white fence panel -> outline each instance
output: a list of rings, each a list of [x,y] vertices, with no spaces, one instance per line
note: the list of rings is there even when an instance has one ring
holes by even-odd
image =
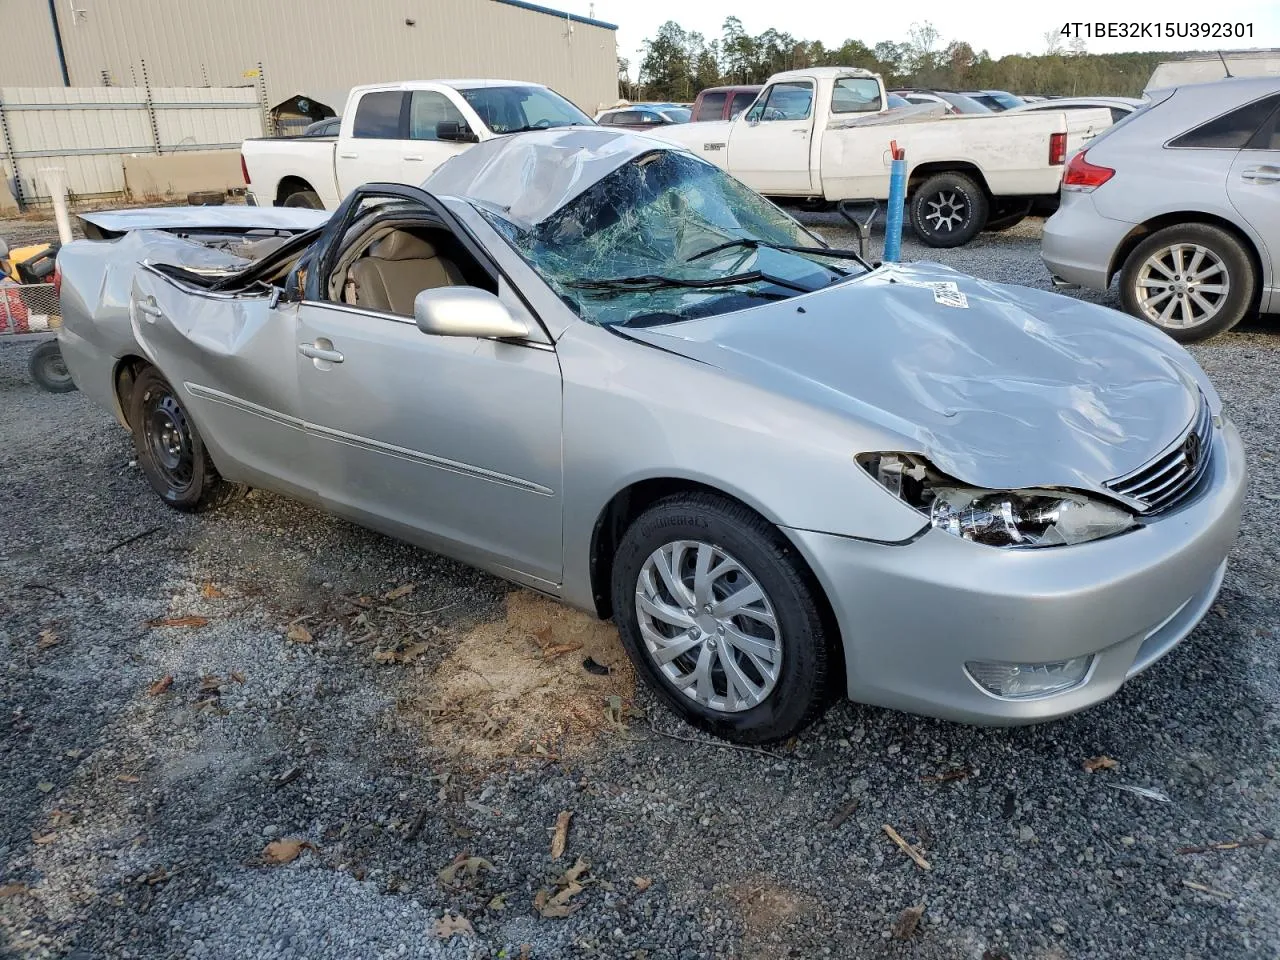
[[[252,87],[212,88],[159,88],[131,87],[43,88],[0,87],[0,174],[10,181],[16,198],[25,203],[48,201],[49,193],[39,172],[42,167],[59,166],[67,171],[67,185],[73,197],[116,195],[126,190],[121,156],[235,148],[246,138],[263,135],[263,118],[257,90]]]

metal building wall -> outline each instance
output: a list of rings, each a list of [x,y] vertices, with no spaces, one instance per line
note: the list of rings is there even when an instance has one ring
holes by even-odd
[[[551,86],[589,112],[617,99],[615,30],[578,19],[557,16],[497,0],[113,0],[65,0],[56,4],[72,86],[100,86],[104,72],[113,86],[141,86],[144,60],[151,85],[182,86],[249,84],[260,61],[263,65],[268,96],[274,105],[297,93],[313,94],[370,82],[458,77],[487,77],[530,80]],[[29,86],[61,83],[46,0],[6,0],[0,55],[0,84]]]

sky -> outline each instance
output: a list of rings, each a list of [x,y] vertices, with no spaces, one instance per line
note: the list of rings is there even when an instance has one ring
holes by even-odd
[[[994,58],[1013,53],[1044,53],[1044,32],[1061,30],[1067,19],[1100,19],[1112,22],[1154,22],[1197,23],[1204,20],[1204,0],[1117,0],[1105,5],[1070,5],[1050,3],[958,3],[953,0],[914,0],[910,3],[842,3],[837,0],[733,0],[732,4],[704,0],[540,0],[547,5],[571,12],[618,24],[618,54],[631,62],[633,76],[641,58],[641,46],[666,20],[674,20],[687,30],[702,32],[709,40],[719,36],[724,18],[736,14],[750,35],[772,28],[835,47],[850,37],[871,45],[881,40],[906,41],[911,23],[930,20],[940,33],[942,47],[951,40],[965,40],[976,50],[986,49]],[[1131,40],[1086,39],[1086,50],[1098,53],[1133,51],[1205,49],[1220,45],[1225,49],[1280,47],[1280,3],[1275,0],[1217,0],[1211,5],[1214,21],[1253,25],[1253,38],[1212,41],[1146,38]]]

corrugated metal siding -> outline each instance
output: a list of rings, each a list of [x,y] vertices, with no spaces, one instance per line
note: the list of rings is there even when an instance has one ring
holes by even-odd
[[[104,70],[114,85],[141,85],[143,60],[151,84],[194,86],[252,83],[251,73],[261,61],[272,105],[293,95],[370,82],[457,77],[489,77],[540,82],[551,86],[589,112],[617,98],[615,30],[487,0],[223,0],[75,0],[75,24],[66,4],[57,5],[72,84],[99,85]],[[12,21],[6,14],[4,45],[42,51],[15,60],[0,55],[0,83],[30,83],[35,71],[57,83],[57,68],[45,0],[6,0],[26,12]]]
[[[25,200],[48,198],[40,169],[54,166],[66,169],[68,188],[76,195],[117,194],[125,189],[121,155],[156,152],[157,133],[161,152],[237,147],[245,138],[262,135],[262,116],[256,93],[252,88],[153,88],[151,92],[156,128],[154,133],[146,104],[147,90],[140,87],[111,87],[66,88],[0,87],[0,103],[16,163],[16,172]],[[14,163],[0,141],[0,170]]]
[[[0,85],[44,86],[61,85],[62,81],[49,15],[48,0],[0,0]]]

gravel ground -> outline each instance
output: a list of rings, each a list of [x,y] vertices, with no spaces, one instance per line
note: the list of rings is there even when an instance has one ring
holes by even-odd
[[[581,669],[553,643],[597,628],[574,613],[549,613],[505,583],[265,493],[199,519],[164,509],[133,465],[130,437],[78,394],[46,395],[26,375],[27,346],[0,346],[0,804],[0,953],[16,956],[239,958],[281,957],[932,958],[1247,958],[1280,956],[1280,871],[1275,843],[1189,854],[1180,848],[1269,837],[1280,825],[1279,541],[1278,486],[1280,330],[1268,320],[1194,348],[1245,436],[1253,483],[1220,602],[1188,641],[1109,702],[1073,718],[1033,728],[980,730],[842,703],[795,742],[768,755],[672,738],[696,736],[639,691],[608,721],[602,695],[574,722],[560,701],[529,695],[505,704],[493,683],[488,705],[434,700],[454,673],[489,671],[490,661],[466,661],[476,637],[514,636],[516,670]],[[1045,286],[1035,220],[956,251],[927,251],[907,243],[907,257],[938,259],[983,277]],[[921,848],[933,869],[921,870],[886,838],[884,823]],[[514,722],[546,731],[504,752],[494,747]],[[572,812],[565,854],[551,859],[552,828],[562,810]],[[926,907],[909,940],[890,936],[901,910]],[[568,917],[543,917],[532,907],[540,893],[574,908]],[[1124,783],[1164,791],[1167,804],[1116,789]],[[1082,761],[1103,754],[1119,766],[1088,774]],[[559,690],[568,674],[544,674],[537,691]],[[172,617],[206,617],[187,626],[147,626]],[[475,935],[439,936],[466,919]],[[829,239],[849,242],[819,216]]]

